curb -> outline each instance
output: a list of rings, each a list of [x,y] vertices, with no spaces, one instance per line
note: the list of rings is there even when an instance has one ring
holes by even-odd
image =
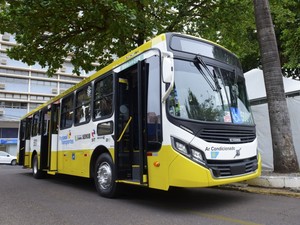
[[[220,188],[230,190],[236,190],[249,193],[263,194],[268,195],[276,195],[289,197],[298,198],[300,199],[300,192],[297,192],[293,190],[287,189],[270,188],[260,187],[251,186],[243,185],[243,186],[232,184],[233,185],[228,185],[220,186]]]
[[[269,188],[285,188],[292,189],[296,191],[300,191],[300,175],[298,174],[273,174],[271,175],[262,175],[259,177],[251,180],[245,181],[245,183],[251,186],[255,186]]]
[[[264,194],[279,195],[297,198],[300,198],[300,173],[286,174],[281,174],[275,173],[268,171],[262,171],[262,175],[260,177],[250,180],[239,183],[235,183],[227,185],[221,186],[221,188],[238,190],[241,191],[252,193]]]

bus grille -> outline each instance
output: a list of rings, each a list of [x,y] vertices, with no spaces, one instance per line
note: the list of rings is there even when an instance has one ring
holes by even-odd
[[[208,142],[221,143],[228,143],[232,144],[237,143],[248,143],[253,141],[256,137],[255,130],[253,129],[228,129],[208,128],[203,128],[198,135],[199,137]]]
[[[230,160],[225,161],[217,160],[207,160],[207,164],[208,166],[211,170],[214,176],[215,177],[219,178],[220,177],[226,177],[240,175],[249,173],[254,172],[258,167],[258,163],[256,155],[255,157],[250,158],[242,160],[232,161],[234,160],[228,161]]]

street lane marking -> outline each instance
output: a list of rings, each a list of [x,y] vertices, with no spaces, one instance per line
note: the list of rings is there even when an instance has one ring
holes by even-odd
[[[246,221],[238,219],[227,217],[219,215],[213,214],[202,213],[193,211],[189,211],[193,214],[196,214],[206,218],[217,220],[230,222],[235,224],[246,225],[262,225],[264,224],[253,223],[255,222]]]

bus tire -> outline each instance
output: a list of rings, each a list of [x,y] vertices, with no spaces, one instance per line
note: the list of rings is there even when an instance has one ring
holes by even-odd
[[[118,184],[116,181],[116,174],[115,167],[113,163],[112,159],[108,153],[103,153],[97,159],[95,167],[94,180],[97,191],[100,195],[104,197],[111,198],[117,197],[119,191],[118,190]]]
[[[38,168],[38,156],[35,154],[32,160],[32,173],[34,178],[36,179],[40,179],[44,177],[45,173]]]

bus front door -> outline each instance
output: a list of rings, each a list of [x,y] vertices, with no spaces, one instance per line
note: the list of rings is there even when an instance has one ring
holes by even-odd
[[[146,157],[143,140],[143,124],[142,122],[145,117],[144,113],[142,113],[142,101],[141,78],[139,64],[137,64],[119,73],[117,77],[117,94],[116,113],[115,122],[116,120],[115,135],[116,149],[115,154],[117,174],[119,180],[128,180],[142,184],[147,184]]]

